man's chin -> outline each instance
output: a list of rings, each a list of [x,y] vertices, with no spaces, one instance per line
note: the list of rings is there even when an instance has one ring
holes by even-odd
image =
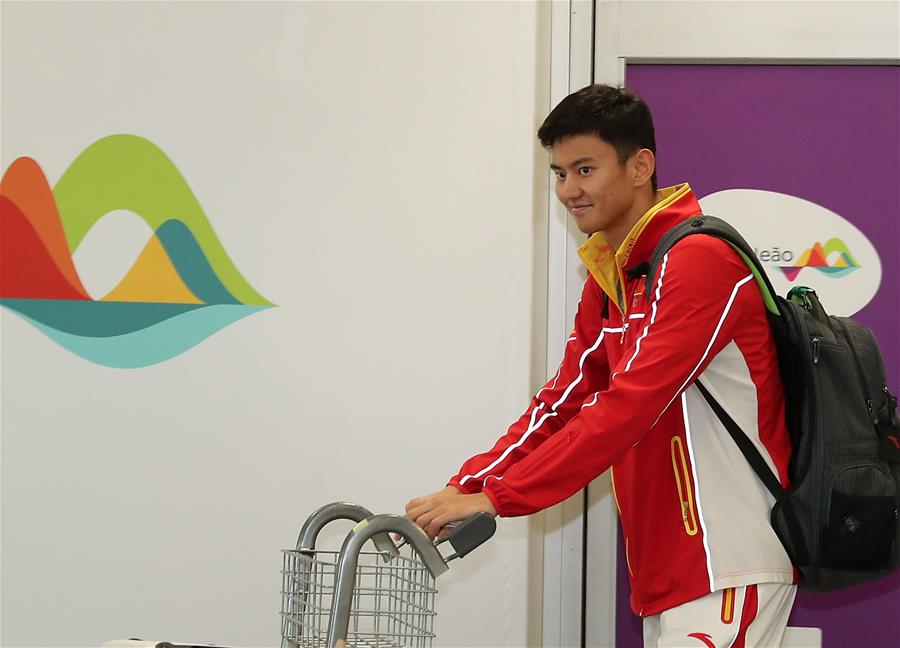
[[[596,226],[593,226],[587,223],[583,223],[576,220],[575,223],[577,228],[585,235],[590,236],[600,231],[600,228]]]

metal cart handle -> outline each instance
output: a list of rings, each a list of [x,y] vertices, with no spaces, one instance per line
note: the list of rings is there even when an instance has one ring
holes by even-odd
[[[348,632],[353,591],[360,551],[366,541],[379,534],[398,533],[417,551],[424,565],[435,578],[448,570],[448,566],[435,546],[422,529],[410,520],[402,516],[391,514],[384,514],[371,517],[356,525],[344,541],[338,561],[335,577],[335,585],[331,617],[329,623],[326,644],[327,648],[342,648],[345,644]]]
[[[493,516],[485,512],[479,512],[462,521],[448,524],[436,540],[435,544],[439,546],[447,541],[456,552],[444,558],[448,561],[458,558],[462,558],[492,537],[496,530],[496,520]]]
[[[314,551],[316,540],[320,531],[330,522],[341,519],[351,520],[358,523],[373,516],[372,512],[362,506],[347,502],[335,502],[323,506],[316,510],[304,523],[299,534],[296,547],[298,551]],[[390,538],[388,533],[373,535],[371,538],[376,547],[387,559],[399,555],[399,551]]]

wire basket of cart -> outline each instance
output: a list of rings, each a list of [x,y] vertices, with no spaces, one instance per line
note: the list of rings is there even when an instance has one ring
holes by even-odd
[[[295,549],[283,550],[282,589],[282,648],[339,648],[350,647],[395,648],[430,648],[434,638],[436,578],[448,569],[447,561],[463,556],[489,538],[495,531],[495,520],[488,514],[478,514],[451,528],[434,544],[420,528],[404,517],[390,514],[376,515],[356,504],[340,502],[321,507],[309,517],[302,527]],[[315,547],[319,533],[326,524],[340,518],[358,522],[345,539],[339,551],[327,551]],[[445,558],[437,548],[446,541],[455,552]],[[390,538],[393,533],[404,539],[399,548]]]

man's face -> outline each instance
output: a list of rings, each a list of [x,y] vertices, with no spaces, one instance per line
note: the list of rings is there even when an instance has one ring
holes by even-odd
[[[582,134],[563,137],[551,146],[551,168],[556,175],[556,196],[573,217],[577,226],[582,232],[589,234],[614,228],[627,218],[635,200],[636,191],[628,170],[628,163],[622,165],[614,147],[594,134]]]

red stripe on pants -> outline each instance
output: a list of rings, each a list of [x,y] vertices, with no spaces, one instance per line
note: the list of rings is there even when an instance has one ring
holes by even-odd
[[[741,621],[738,633],[731,648],[745,648],[746,636],[749,627],[756,617],[758,610],[758,599],[757,584],[746,586],[745,593],[745,597],[742,612]]]

